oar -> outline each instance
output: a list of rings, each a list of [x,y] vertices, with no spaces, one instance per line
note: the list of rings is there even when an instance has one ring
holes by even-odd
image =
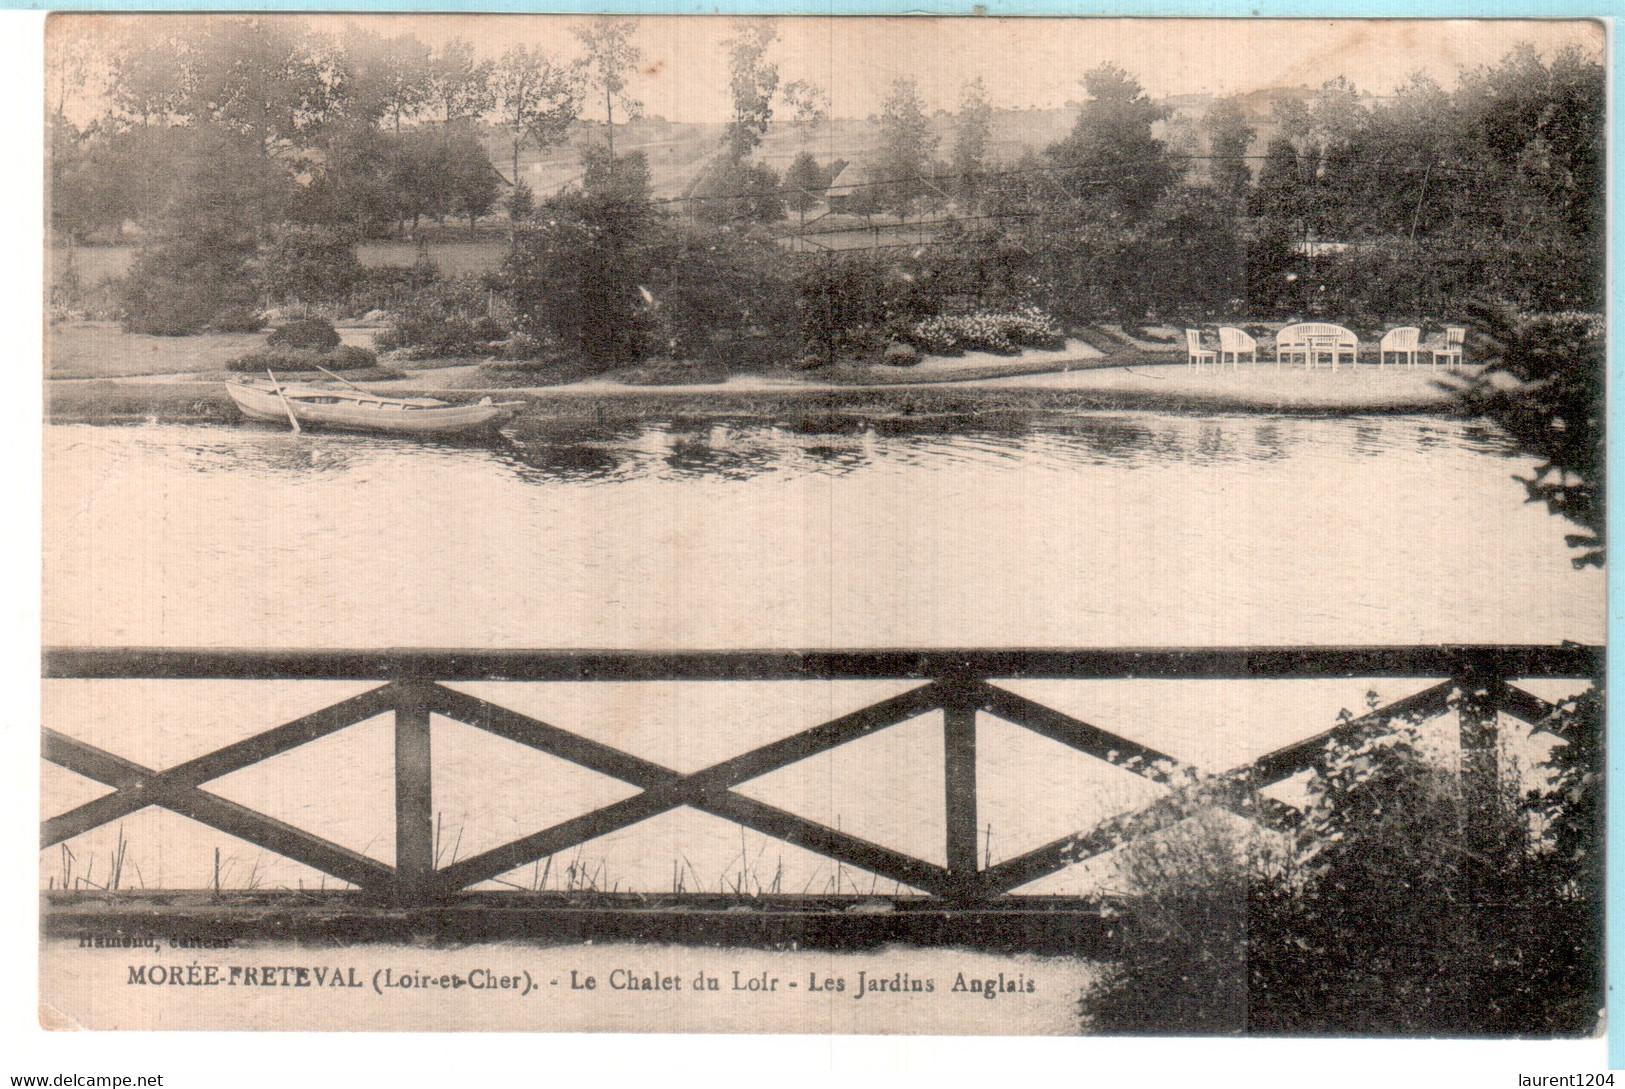
[[[300,433],[302,429],[287,399],[277,382],[271,370],[267,367],[267,373],[274,390],[279,398],[288,416],[292,428],[295,433]]]
[[[324,368],[319,365],[313,364],[318,370],[332,378],[336,379],[345,385],[358,392],[363,393],[367,392],[348,380]]]

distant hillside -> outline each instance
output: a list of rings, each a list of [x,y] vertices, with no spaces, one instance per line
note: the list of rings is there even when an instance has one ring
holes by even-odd
[[[616,153],[644,151],[651,171],[653,196],[662,199],[678,198],[687,192],[721,148],[724,126],[720,123],[679,123],[652,117],[616,127]],[[850,164],[840,180],[848,183],[862,180],[880,148],[878,119],[833,119],[809,134],[786,123],[774,123],[757,153],[759,159],[782,173],[805,146],[822,164],[841,159]],[[993,110],[989,155],[994,161],[1015,162],[1028,150],[1040,151],[1068,135],[1079,112],[1075,104],[1064,108]],[[581,180],[580,147],[605,139],[601,124],[579,123],[567,144],[540,154],[529,148],[521,156],[521,178],[541,197]],[[1172,111],[1169,119],[1158,124],[1155,134],[1175,150],[1200,157],[1208,152],[1207,135],[1201,123],[1214,101],[1214,95],[1177,95],[1160,101]],[[1284,98],[1308,99],[1315,93],[1309,87],[1263,89],[1239,97],[1256,134],[1250,153],[1260,156],[1277,130],[1271,120],[1276,102]],[[946,161],[953,147],[956,116],[940,111],[928,119],[938,140],[938,156]],[[485,142],[494,162],[506,176],[512,156],[505,133],[489,128]],[[1199,161],[1194,169],[1199,177],[1207,167]]]
[[[646,119],[616,128],[615,141],[617,155],[642,150],[648,158],[655,198],[680,197],[700,175],[706,163],[720,151],[724,127],[721,123],[699,124]],[[759,159],[782,173],[804,147],[823,163],[842,158],[851,164],[842,180],[853,181],[861,177],[878,152],[880,141],[878,122],[871,119],[833,119],[809,134],[786,124],[773,125],[757,153]],[[1065,136],[1073,124],[1075,109],[994,111],[989,154],[996,160],[1016,160],[1029,148],[1039,150]],[[521,179],[540,195],[549,195],[581,179],[580,147],[605,139],[602,124],[577,124],[568,144],[539,155],[529,148],[521,156]],[[484,141],[493,161],[506,177],[511,161],[511,147],[504,132],[487,130]],[[940,112],[930,119],[943,159],[952,152],[955,116]]]

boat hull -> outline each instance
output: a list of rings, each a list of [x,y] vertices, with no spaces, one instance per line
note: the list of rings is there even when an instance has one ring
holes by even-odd
[[[314,403],[298,394],[284,398],[273,391],[235,383],[227,388],[233,400],[246,417],[286,424],[289,410],[302,425],[348,430],[397,434],[449,434],[496,426],[511,416],[511,408],[489,404],[428,406],[421,403],[411,405],[383,398],[374,403],[361,398],[333,403]]]

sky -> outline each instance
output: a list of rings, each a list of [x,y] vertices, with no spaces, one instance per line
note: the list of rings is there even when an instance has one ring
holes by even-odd
[[[772,20],[780,36],[770,54],[785,81],[808,78],[829,90],[833,116],[862,118],[877,113],[893,78],[915,77],[927,109],[955,110],[963,82],[981,76],[995,108],[1058,107],[1085,97],[1078,80],[1086,71],[1108,60],[1133,73],[1152,96],[1237,93],[1274,87],[1315,86],[1340,75],[1371,94],[1387,94],[1420,71],[1451,87],[1460,69],[1495,63],[1519,43],[1530,42],[1545,56],[1574,44],[1602,59],[1604,25],[1586,20],[1365,20],[782,17]],[[643,53],[642,69],[631,88],[648,115],[686,122],[720,121],[728,115],[725,41],[736,21],[724,16],[641,17],[635,41]],[[353,21],[387,36],[411,33],[434,45],[460,35],[490,56],[522,41],[568,57],[580,52],[570,29],[583,24],[579,17],[515,15],[296,15],[315,29],[334,34]],[[83,38],[108,43],[124,36],[166,33],[181,21],[209,16],[106,15],[55,15],[49,26],[60,41]]]

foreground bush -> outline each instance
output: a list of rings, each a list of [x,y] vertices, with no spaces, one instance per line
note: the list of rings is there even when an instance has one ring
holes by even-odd
[[[1490,811],[1466,809],[1450,747],[1435,744],[1412,723],[1331,745],[1308,788],[1309,805],[1299,830],[1278,839],[1225,818],[1198,818],[1124,848],[1119,876],[1127,918],[1121,960],[1079,1007],[1085,1030],[1110,1033],[1230,1033],[1316,1035],[1580,1036],[1597,1031],[1602,1004],[1602,694],[1595,690],[1560,706],[1550,725],[1568,739],[1518,785],[1503,779],[1500,803]]]
[[[1472,360],[1487,361],[1479,374],[1454,391],[1469,413],[1489,417],[1517,442],[1519,448],[1539,460],[1530,477],[1519,477],[1530,500],[1569,520],[1583,531],[1566,537],[1567,543],[1581,551],[1572,559],[1576,566],[1601,565],[1605,556],[1606,520],[1604,469],[1606,462],[1606,346],[1604,317],[1587,313],[1519,314],[1480,306],[1477,310],[1479,334],[1468,348]]]

